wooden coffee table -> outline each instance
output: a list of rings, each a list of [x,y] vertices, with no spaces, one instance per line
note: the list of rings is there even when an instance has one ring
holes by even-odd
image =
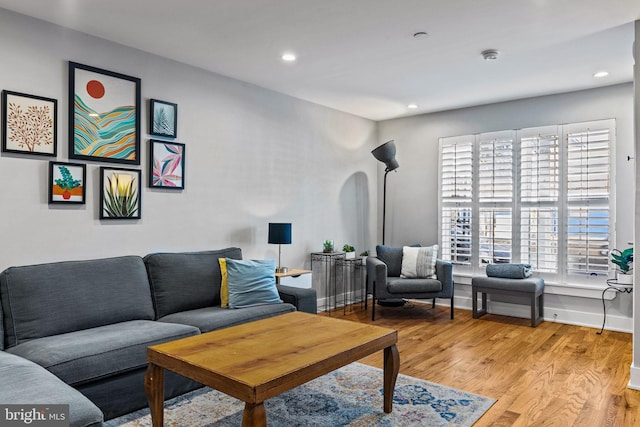
[[[393,393],[399,368],[399,356],[397,348],[397,331],[391,329],[349,321],[299,312],[294,312],[274,317],[178,340],[148,347],[147,356],[149,363],[145,378],[145,388],[151,412],[153,426],[163,426],[164,398],[164,369],[172,371],[244,401],[243,426],[266,426],[267,420],[264,401],[277,395],[380,350],[384,350],[384,412],[391,413]]]

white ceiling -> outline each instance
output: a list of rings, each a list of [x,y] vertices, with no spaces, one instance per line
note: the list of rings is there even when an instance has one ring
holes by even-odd
[[[375,120],[379,120],[521,98],[609,85],[633,80],[633,21],[640,19],[640,0],[181,0],[0,0],[0,7],[15,11],[316,103]],[[497,61],[484,61],[479,53],[487,48],[499,49],[501,54]],[[293,64],[282,63],[280,55],[286,51],[297,53],[299,59]],[[599,70],[609,70],[609,77],[597,80],[592,75]],[[428,32],[427,38],[413,38],[417,31]],[[416,110],[406,109],[409,103],[420,104]]]

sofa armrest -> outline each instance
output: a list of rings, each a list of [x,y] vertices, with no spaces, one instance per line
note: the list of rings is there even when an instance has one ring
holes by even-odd
[[[438,259],[436,261],[436,275],[437,279],[441,282],[442,286],[442,294],[452,298],[453,294],[454,285],[453,278],[453,266],[451,262]]]
[[[285,303],[289,303],[295,306],[297,310],[313,314],[317,314],[317,298],[316,291],[311,288],[300,288],[277,284],[277,287],[280,297]]]
[[[380,297],[382,295],[386,295],[387,265],[377,257],[368,256],[366,262],[366,268],[368,281],[367,286],[367,291]],[[376,287],[376,291],[374,294],[374,285]]]

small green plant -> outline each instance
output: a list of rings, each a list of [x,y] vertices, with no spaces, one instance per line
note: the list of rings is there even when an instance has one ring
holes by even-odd
[[[611,250],[611,262],[617,266],[620,271],[626,274],[632,269],[631,265],[633,262],[633,248],[631,247],[622,251],[615,249]]]
[[[369,252],[370,251],[366,250],[362,252],[358,255],[361,256],[369,256]]]
[[[81,180],[75,180],[70,172],[67,167],[63,166],[59,166],[59,171],[63,178],[55,179],[55,184],[63,190],[73,190],[81,185]]]
[[[333,252],[334,248],[334,245],[332,240],[325,240],[323,244],[323,252],[328,253],[329,253]]]
[[[352,246],[348,244],[344,244],[343,247],[343,251],[346,252],[355,252],[355,247]]]

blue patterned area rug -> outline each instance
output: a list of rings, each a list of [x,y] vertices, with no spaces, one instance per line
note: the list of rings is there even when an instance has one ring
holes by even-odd
[[[354,363],[266,401],[267,422],[270,427],[317,426],[335,427],[340,426],[471,426],[492,406],[495,400],[400,374],[394,392],[393,411],[390,415],[383,412],[383,370],[358,363]],[[209,388],[203,388],[165,402],[165,425],[191,427],[203,426],[214,427],[236,427],[242,425],[243,402]],[[104,423],[109,427],[120,426],[135,427],[152,425],[147,408]]]

